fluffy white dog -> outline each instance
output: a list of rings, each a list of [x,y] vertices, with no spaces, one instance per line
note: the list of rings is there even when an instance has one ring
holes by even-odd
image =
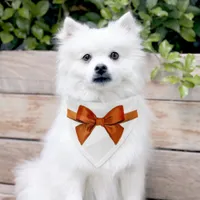
[[[145,84],[145,77],[144,64],[145,56],[141,46],[141,40],[139,36],[140,27],[138,26],[130,13],[127,13],[118,20],[109,24],[106,28],[98,29],[92,29],[85,25],[80,24],[68,17],[65,19],[63,27],[57,35],[59,42],[58,60],[57,81],[57,89],[61,97],[61,105],[56,120],[47,135],[44,142],[44,147],[39,157],[33,161],[28,161],[17,169],[16,174],[16,190],[17,200],[115,200],[119,199],[128,200],[141,200],[144,198],[145,182],[145,171],[149,148],[149,130],[150,112],[141,94]],[[92,150],[87,148],[92,139],[88,139],[84,147],[74,141],[78,138],[71,136],[76,133],[71,127],[72,120],[68,119],[66,115],[67,109],[72,109],[72,103],[85,102],[89,107],[93,105],[101,112],[106,106],[121,105],[127,106],[134,104],[133,108],[137,110],[138,116],[137,120],[132,120],[128,123],[124,123],[126,138],[122,138],[118,145],[107,143],[93,146]],[[131,124],[133,124],[130,134],[126,131]],[[95,128],[97,132],[104,129]],[[95,146],[100,149],[95,150]]]

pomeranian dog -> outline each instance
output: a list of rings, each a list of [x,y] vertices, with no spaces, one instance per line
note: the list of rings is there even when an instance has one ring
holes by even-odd
[[[33,160],[28,161],[17,168],[16,173],[16,192],[17,200],[122,200],[142,200],[145,196],[145,176],[148,154],[150,150],[149,129],[151,112],[149,111],[142,94],[145,85],[146,73],[144,68],[145,62],[145,53],[142,51],[141,40],[139,36],[140,27],[135,21],[131,13],[128,12],[116,21],[109,23],[107,27],[99,29],[90,28],[86,25],[81,24],[68,17],[65,18],[64,25],[56,36],[59,42],[58,49],[57,90],[61,98],[61,104],[55,121],[44,140],[44,147],[39,157]],[[112,124],[109,120],[113,120]]]

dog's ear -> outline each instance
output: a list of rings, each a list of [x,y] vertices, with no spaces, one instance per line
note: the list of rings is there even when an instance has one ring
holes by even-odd
[[[128,31],[133,31],[131,32],[139,33],[141,30],[141,28],[139,24],[138,24],[133,16],[130,11],[126,13],[118,19],[115,23],[115,24],[120,26]]]
[[[64,21],[63,26],[59,32],[58,31],[57,37],[60,41],[61,40],[67,39],[73,36],[76,32],[85,28],[87,28],[86,26],[81,24],[77,22],[71,18],[70,17],[66,17]]]

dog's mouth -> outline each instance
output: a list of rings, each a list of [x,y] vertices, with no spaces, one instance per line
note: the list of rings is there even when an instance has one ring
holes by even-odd
[[[112,79],[110,75],[105,75],[103,76],[102,74],[101,76],[97,76],[93,78],[93,82],[96,83],[101,83],[99,84],[107,83],[111,81],[112,81]]]

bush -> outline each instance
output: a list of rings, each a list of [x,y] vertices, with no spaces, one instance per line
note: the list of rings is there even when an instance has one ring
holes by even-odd
[[[63,0],[42,0],[38,1],[34,0],[6,0],[0,4],[0,50],[7,50],[21,49],[30,50],[48,50],[53,48],[54,39],[52,39],[65,15],[69,15],[79,21],[87,23],[91,26],[100,27],[107,25],[108,21],[117,19],[124,13],[130,10],[144,27],[141,35],[144,40],[143,44],[144,50],[155,53],[159,52],[162,58],[162,65],[155,68],[150,75],[153,80],[162,70],[170,74],[162,79],[163,83],[179,84],[179,90],[181,97],[186,96],[190,88],[200,85],[200,76],[192,74],[196,68],[194,55],[188,54],[183,62],[178,52],[183,53],[200,53],[200,0],[83,0],[75,0],[71,1]]]
[[[86,22],[92,26],[96,26],[101,27],[106,25],[108,21],[116,19],[128,10],[132,10],[137,19],[145,26],[141,36],[145,39],[144,45],[145,49],[152,51],[158,51],[158,44],[164,39],[174,45],[173,50],[180,52],[185,52],[196,53],[200,52],[200,9],[198,8],[200,5],[200,0],[146,0],[88,0],[83,1],[79,0],[68,1],[64,0],[43,0],[39,1],[31,0],[5,0],[0,6],[0,40],[1,50],[22,49],[53,49],[52,35],[56,32],[59,25],[65,14],[71,16],[79,21]]]

